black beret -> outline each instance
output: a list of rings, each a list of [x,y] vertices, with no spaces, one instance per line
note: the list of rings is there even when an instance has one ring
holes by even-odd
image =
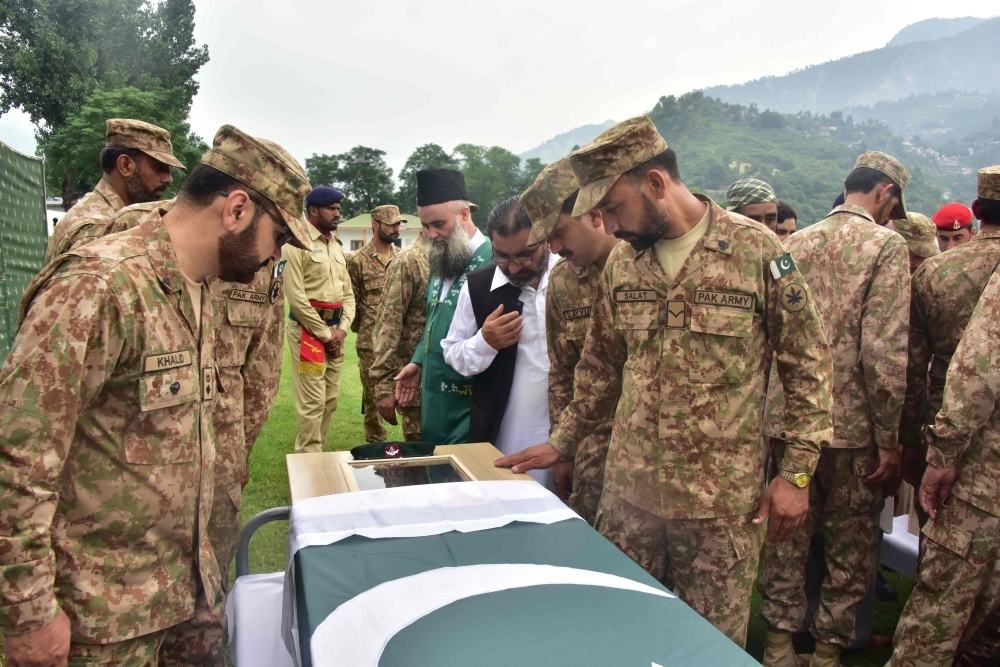
[[[317,207],[328,206],[340,202],[344,199],[344,195],[340,191],[335,188],[327,186],[316,186],[305,198],[307,206],[319,206]]]

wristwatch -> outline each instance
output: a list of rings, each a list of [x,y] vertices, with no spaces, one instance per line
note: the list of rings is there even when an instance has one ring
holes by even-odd
[[[778,475],[782,478],[790,482],[799,488],[806,488],[810,482],[810,477],[808,474],[799,472],[793,472],[785,470],[780,470]]]

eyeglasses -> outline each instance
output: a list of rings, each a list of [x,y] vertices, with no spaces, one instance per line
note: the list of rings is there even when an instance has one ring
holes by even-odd
[[[511,264],[515,265],[518,269],[523,269],[528,267],[534,260],[538,250],[542,244],[538,242],[529,252],[530,254],[520,256],[513,258],[498,256],[494,248],[492,255],[494,260],[499,267],[506,268]]]

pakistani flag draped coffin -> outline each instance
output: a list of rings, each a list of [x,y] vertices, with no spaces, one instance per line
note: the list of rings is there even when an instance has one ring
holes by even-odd
[[[558,665],[617,667],[752,665],[758,664],[564,506],[556,497],[535,483],[487,481],[397,488],[310,499],[294,504],[290,527],[290,557],[284,622],[288,644],[296,645],[302,666],[397,667],[550,667]]]

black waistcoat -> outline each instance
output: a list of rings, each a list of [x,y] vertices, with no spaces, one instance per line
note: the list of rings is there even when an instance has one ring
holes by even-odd
[[[490,366],[484,371],[473,377],[470,421],[469,442],[495,442],[507,406],[513,379],[518,348],[517,343],[499,351]],[[509,283],[490,291],[497,264],[490,264],[467,274],[467,283],[477,326],[481,329],[486,319],[499,305],[503,305],[505,314],[519,309],[520,289]]]

